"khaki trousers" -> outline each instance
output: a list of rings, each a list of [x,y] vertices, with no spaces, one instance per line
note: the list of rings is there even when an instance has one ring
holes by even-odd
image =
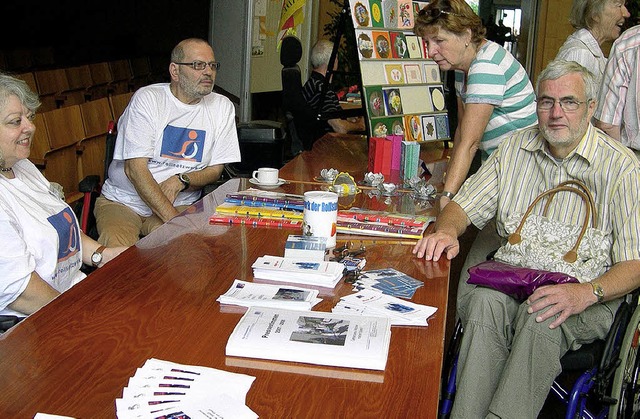
[[[162,220],[158,216],[154,214],[148,217],[141,216],[125,205],[107,199],[103,196],[99,196],[96,201],[94,211],[99,236],[98,242],[108,247],[121,246],[130,246],[136,243],[140,238],[145,236],[163,224]],[[178,206],[177,209],[181,212],[189,206]]]
[[[479,233],[471,248],[459,282],[457,307],[464,329],[458,362],[457,389],[451,418],[536,418],[544,403],[554,380],[561,371],[560,358],[569,350],[576,350],[582,345],[605,337],[610,329],[616,311],[622,299],[594,305],[580,314],[572,316],[559,327],[553,330],[548,327],[555,317],[541,323],[534,321],[538,313],[527,314],[527,302],[521,303],[499,291],[467,284],[469,267],[486,260],[486,254],[500,246],[500,239],[492,222]]]

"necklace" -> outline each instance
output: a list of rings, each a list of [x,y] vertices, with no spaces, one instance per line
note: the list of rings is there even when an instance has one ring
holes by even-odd
[[[7,168],[1,167],[0,168],[0,172],[8,172],[12,171],[12,167]]]

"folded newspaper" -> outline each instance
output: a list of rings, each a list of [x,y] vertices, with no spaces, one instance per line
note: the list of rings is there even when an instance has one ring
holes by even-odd
[[[251,307],[237,324],[228,341],[226,348],[226,355],[231,356],[300,362],[304,363],[376,370],[384,370],[387,360],[391,334],[390,324],[388,318],[306,311],[306,312],[259,307]]]
[[[236,279],[228,291],[218,297],[217,301],[223,304],[229,304],[247,307],[254,306],[275,307],[296,310],[309,310],[323,299],[317,298],[319,291],[315,290],[291,286],[252,283]]]

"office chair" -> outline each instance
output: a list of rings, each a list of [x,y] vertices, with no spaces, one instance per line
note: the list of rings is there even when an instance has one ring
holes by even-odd
[[[605,340],[598,340],[583,346],[577,350],[567,352],[561,359],[562,373],[553,383],[550,392],[566,405],[565,418],[626,418],[637,417],[639,411],[638,400],[640,396],[640,359],[637,355],[640,323],[640,310],[638,310],[638,294],[634,293],[625,299],[617,310],[612,326]],[[456,386],[457,363],[463,331],[461,323],[458,319],[448,350],[443,369],[443,382],[439,417],[448,418],[455,398]],[[564,388],[561,377],[565,377],[570,374],[578,377],[569,391]]]
[[[308,104],[303,96],[301,74],[298,64],[302,56],[302,46],[300,40],[293,36],[287,36],[282,41],[280,53],[280,61],[283,66],[281,74],[282,80],[282,98],[283,106],[292,144],[292,154],[296,155],[303,150],[310,150],[314,142],[325,133],[317,111]]]

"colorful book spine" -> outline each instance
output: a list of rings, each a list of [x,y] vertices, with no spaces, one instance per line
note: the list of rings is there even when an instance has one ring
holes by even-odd
[[[275,219],[259,217],[237,216],[221,214],[213,214],[209,220],[209,224],[221,224],[244,225],[256,227],[269,227],[293,229],[301,229],[303,221],[287,219]]]
[[[303,213],[298,211],[285,210],[269,207],[255,207],[235,205],[228,203],[223,203],[216,208],[216,212],[225,214],[245,216],[263,217],[272,218],[303,219]]]
[[[404,227],[417,227],[421,228],[425,225],[424,221],[390,215],[380,214],[371,214],[346,210],[348,211],[338,211],[338,217],[351,218],[363,222],[373,222]]]
[[[382,224],[378,224],[357,222],[347,222],[338,220],[337,227],[337,231],[340,233],[358,235],[367,235],[388,237],[407,238],[417,239],[421,238],[424,230],[423,228],[411,227],[394,226]]]
[[[239,193],[233,193],[231,194],[227,194],[225,198],[245,201],[249,201],[271,203],[287,205],[299,205],[303,208],[304,202],[304,198],[274,198],[270,197]]]
[[[227,197],[224,201],[239,206],[262,207],[270,207],[277,208],[285,210],[302,211],[304,210],[304,204],[282,203],[272,202],[253,200],[248,200],[232,198]]]

